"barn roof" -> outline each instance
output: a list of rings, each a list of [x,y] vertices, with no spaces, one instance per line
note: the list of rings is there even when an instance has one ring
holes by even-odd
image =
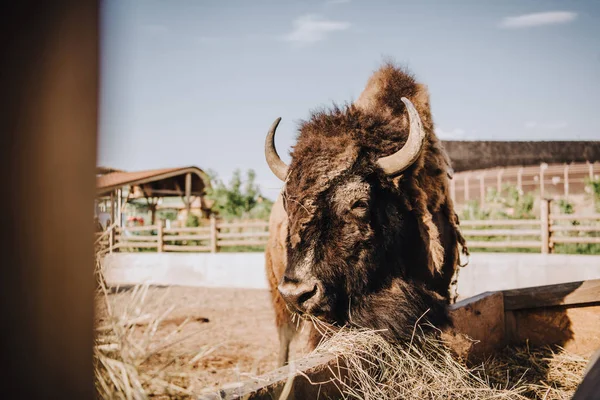
[[[539,165],[544,162],[550,164],[574,162],[591,162],[600,161],[600,141],[442,141],[445,148],[452,162],[453,169],[457,172],[471,170],[499,167]]]
[[[184,195],[186,174],[191,173],[191,191],[190,195],[197,196],[201,196],[205,194],[205,189],[210,186],[210,180],[200,168],[192,166],[187,167],[183,167],[127,172],[121,171],[108,173],[103,175],[97,176],[96,181],[97,195],[107,194],[116,189],[126,186],[139,186],[146,196],[175,196]]]

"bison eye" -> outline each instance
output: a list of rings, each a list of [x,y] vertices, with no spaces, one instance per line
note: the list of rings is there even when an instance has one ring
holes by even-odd
[[[353,203],[351,207],[352,211],[359,214],[363,214],[367,212],[368,206],[367,202],[363,200],[358,200]]]

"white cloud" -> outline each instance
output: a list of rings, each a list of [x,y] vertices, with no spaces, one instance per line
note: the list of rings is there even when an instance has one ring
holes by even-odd
[[[577,13],[566,11],[551,11],[547,12],[535,13],[521,15],[517,16],[507,17],[502,20],[499,27],[510,29],[527,28],[547,25],[564,24],[574,21],[577,17]]]
[[[528,121],[525,124],[525,128],[529,129],[550,130],[558,130],[566,128],[568,126],[567,122],[563,121],[546,122]]]
[[[325,39],[327,35],[333,32],[346,30],[352,25],[347,22],[329,20],[317,15],[305,15],[297,18],[293,23],[294,29],[288,34],[283,37],[284,40],[303,44],[308,44],[317,42]]]

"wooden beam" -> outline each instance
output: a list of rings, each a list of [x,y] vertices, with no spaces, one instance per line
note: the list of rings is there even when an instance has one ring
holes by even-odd
[[[189,214],[191,207],[191,194],[192,178],[191,173],[187,173],[185,177],[185,201],[186,209],[188,213]]]
[[[251,400],[260,399],[279,399],[288,380],[292,380],[290,392],[286,399],[290,400],[339,398],[342,394],[335,382],[332,382],[332,378],[339,377],[343,379],[346,373],[342,363],[333,355],[305,357],[288,366],[277,369],[256,379],[226,385],[214,392],[195,397],[200,400],[243,399]]]
[[[527,288],[507,290],[503,291],[505,310],[514,310],[552,306],[563,305],[574,305],[594,303],[600,302],[600,279],[591,280]]]
[[[453,328],[444,332],[442,338],[459,357],[476,362],[490,355],[505,345],[505,331],[503,294],[499,292],[486,292],[458,302],[450,306],[449,312],[453,322]]]
[[[600,392],[600,352],[598,350],[588,366],[586,372],[582,381],[573,395],[572,400],[597,400]]]
[[[0,332],[0,350],[3,372],[0,377],[3,398],[12,399],[95,399],[93,365],[94,259],[92,206],[95,196],[98,95],[98,3],[94,0],[44,2],[22,0],[5,5],[0,16],[0,86],[2,90],[2,104],[0,108],[0,170],[7,188],[0,197],[2,215],[0,250],[3,265],[0,269],[0,312],[3,328]]]
[[[540,203],[540,208],[541,230],[541,254],[547,254],[551,251],[550,244],[550,207],[550,201],[542,197],[541,196]]]

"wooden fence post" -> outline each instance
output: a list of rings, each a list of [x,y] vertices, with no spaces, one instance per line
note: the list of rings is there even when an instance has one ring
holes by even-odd
[[[115,244],[115,227],[111,226],[109,226],[110,231],[109,234],[109,252],[111,253],[113,252],[113,248]]]
[[[157,234],[157,252],[161,253],[162,251],[163,253],[164,240],[163,235],[164,237],[163,221],[159,219]]]
[[[543,254],[547,254],[551,252],[550,243],[550,200],[542,198],[540,200],[541,227],[541,251]]]
[[[213,213],[210,216],[210,241],[211,253],[216,253],[218,250],[218,239],[216,219]]]

